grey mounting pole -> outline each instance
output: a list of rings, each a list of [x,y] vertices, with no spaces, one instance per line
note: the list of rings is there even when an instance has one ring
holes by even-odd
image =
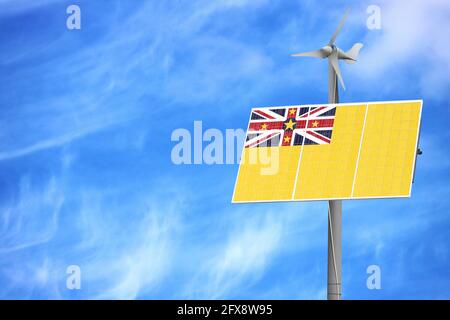
[[[342,245],[342,200],[329,200],[328,217],[328,255],[327,300],[341,300],[341,287]],[[338,88],[338,83],[336,74],[330,62],[328,62],[328,103],[339,103]]]

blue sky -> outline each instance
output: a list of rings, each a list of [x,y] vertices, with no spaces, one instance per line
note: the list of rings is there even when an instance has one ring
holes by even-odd
[[[126,1],[0,0],[0,298],[28,299],[212,299],[321,299],[326,298],[327,202],[231,205],[231,198],[238,165],[173,165],[171,133],[178,128],[192,129],[195,120],[202,120],[204,129],[245,128],[251,106],[291,105],[326,102],[326,63],[317,59],[293,59],[288,54],[320,48],[327,42],[348,5],[352,11],[336,43],[345,50],[358,40],[365,44],[357,64],[341,66],[348,91],[341,91],[341,102],[419,99],[424,101],[420,145],[424,152],[419,159],[411,198],[393,200],[345,201],[343,220],[343,296],[348,299],[450,299],[450,184],[449,110],[450,64],[449,46],[450,8],[448,1],[345,1],[337,5],[335,1],[228,0],[220,1]],[[66,7],[73,3],[81,7],[82,30],[66,29]],[[66,267],[77,264],[81,269],[82,290],[66,289]],[[381,290],[366,289],[366,267],[375,264],[381,266]],[[366,7],[375,3],[381,8],[382,30],[368,30]]]

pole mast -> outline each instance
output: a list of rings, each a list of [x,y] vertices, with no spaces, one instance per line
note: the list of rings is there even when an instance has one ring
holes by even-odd
[[[342,258],[342,200],[328,200],[328,264],[327,287],[327,300],[341,300],[341,280]],[[330,61],[328,61],[328,103],[332,104],[339,103],[338,86],[337,75]],[[337,50],[334,47],[333,50]]]
[[[342,295],[341,287],[342,251],[342,200],[329,200],[328,205],[328,263],[327,286],[327,296],[328,300],[340,300]],[[339,104],[338,83],[338,79],[345,90],[345,88],[339,66],[339,60],[344,60],[350,64],[356,62],[360,50],[364,45],[361,43],[355,43],[349,51],[345,52],[335,46],[335,41],[348,15],[348,9],[329,41],[327,45],[317,50],[290,55],[296,57],[304,57],[327,58],[328,62],[328,104]]]

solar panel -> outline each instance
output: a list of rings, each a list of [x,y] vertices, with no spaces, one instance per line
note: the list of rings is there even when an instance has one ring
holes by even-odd
[[[237,202],[289,201],[406,197],[410,197],[415,162],[422,106],[422,100],[403,101],[288,106],[284,107],[253,108],[251,113],[232,201]]]

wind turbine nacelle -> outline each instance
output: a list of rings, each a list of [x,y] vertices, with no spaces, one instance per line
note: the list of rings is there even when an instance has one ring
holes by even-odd
[[[334,48],[331,46],[329,45],[327,45],[323,47],[319,50],[322,52],[322,58],[326,58],[327,57],[333,52]]]

